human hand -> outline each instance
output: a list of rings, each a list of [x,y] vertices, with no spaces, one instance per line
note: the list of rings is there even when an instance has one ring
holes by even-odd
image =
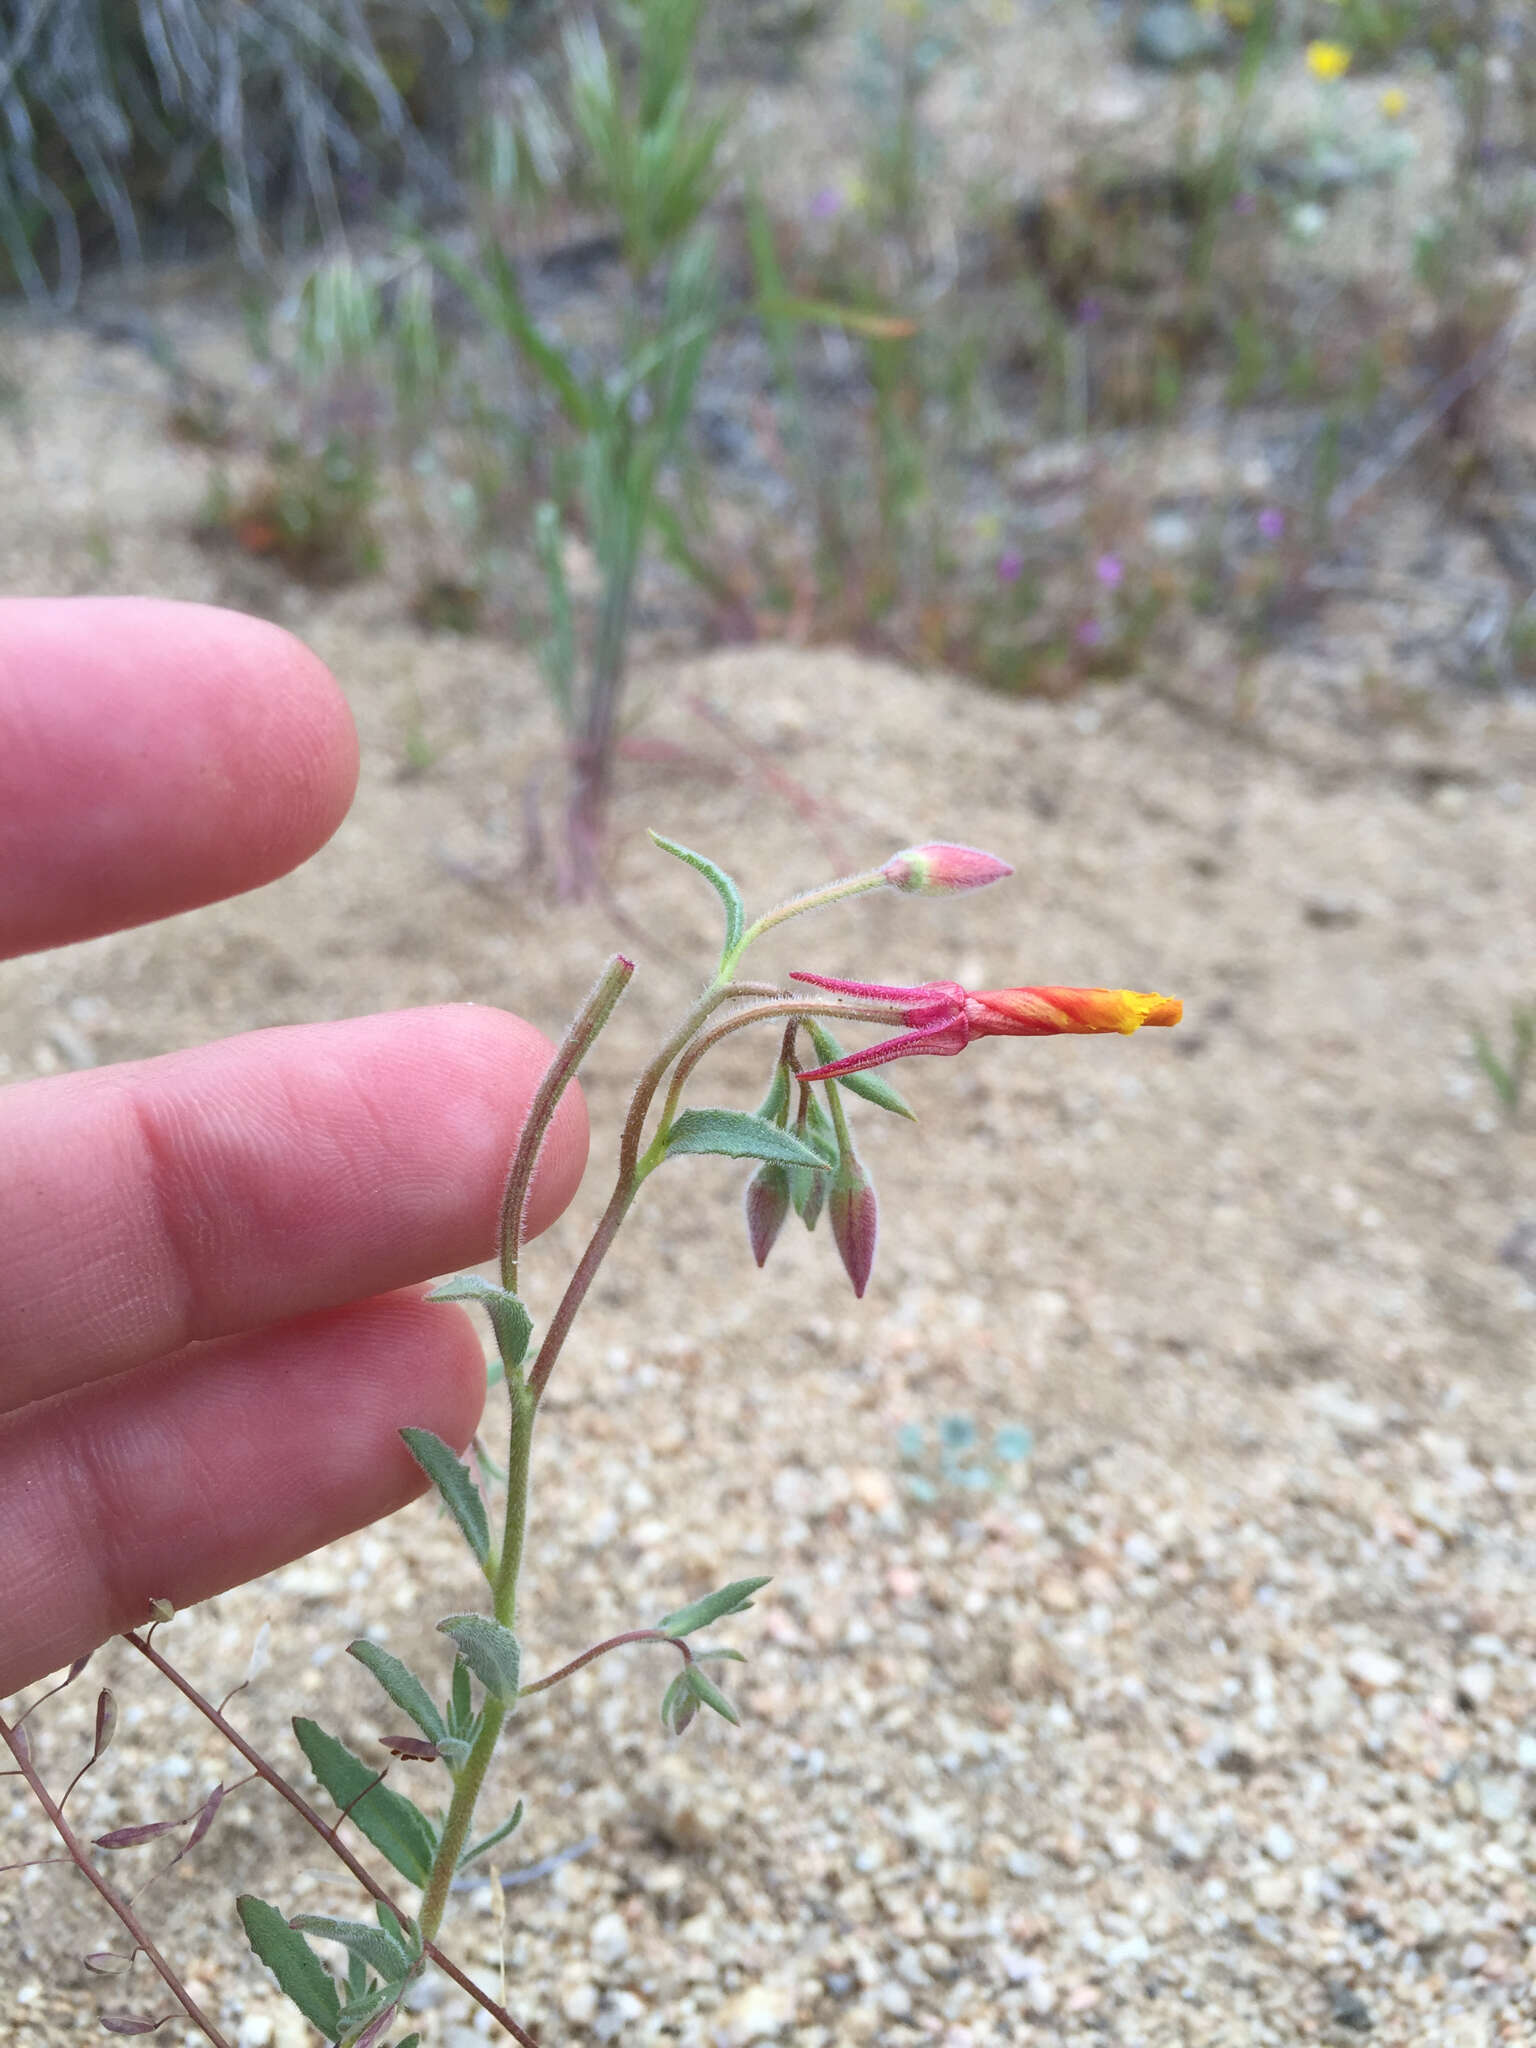
[[[424,1485],[396,1430],[420,1424],[461,1447],[474,1431],[486,1384],[478,1335],[463,1311],[423,1303],[412,1284],[490,1254],[504,1168],[550,1047],[532,1027],[501,1011],[460,1005],[260,1031],[192,1050],[0,1090],[0,1696],[146,1619],[155,1596],[183,1606],[268,1570],[400,1506]],[[0,958],[151,920],[263,884],[302,862],[335,831],[352,798],[358,757],[349,711],[321,663],[276,626],[209,608],[136,599],[0,600]],[[531,1227],[544,1228],[571,1197],[586,1157],[586,1113],[574,1089],[562,1102],[532,1195]]]

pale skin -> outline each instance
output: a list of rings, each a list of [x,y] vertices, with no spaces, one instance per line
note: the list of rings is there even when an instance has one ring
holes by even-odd
[[[456,1005],[258,1031],[184,1052],[0,1088],[0,1697],[148,1619],[153,1598],[184,1606],[278,1566],[403,1504],[424,1484],[396,1432],[418,1424],[463,1447],[479,1419],[485,1380],[479,1333],[462,1310],[421,1302],[421,1282],[491,1255],[506,1164],[551,1047],[533,1027],[498,1009]],[[0,600],[0,958],[73,942],[231,896],[277,878],[317,852],[347,813],[357,776],[357,741],[343,697],[321,662],[276,626],[209,608],[136,599]],[[563,1099],[532,1190],[530,1230],[544,1228],[570,1199],[586,1158],[586,1113],[575,1089]]]

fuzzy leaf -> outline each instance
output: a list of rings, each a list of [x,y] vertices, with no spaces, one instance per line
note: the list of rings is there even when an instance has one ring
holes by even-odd
[[[455,1660],[451,1683],[450,1724],[455,1738],[472,1741],[471,1731],[477,1718],[473,1713],[469,1671],[461,1656]]]
[[[337,2040],[340,2032],[340,2002],[335,1983],[303,1935],[290,1928],[286,1920],[274,1907],[251,1894],[237,1897],[237,1909],[249,1943],[260,1960],[269,1968],[285,1995],[328,2040]]]
[[[520,1681],[520,1646],[514,1634],[492,1618],[478,1614],[460,1614],[447,1617],[437,1624],[438,1630],[451,1638],[465,1662],[490,1695],[506,1705],[516,1700]]]
[[[673,1679],[666,1690],[661,1707],[661,1719],[664,1729],[675,1735],[681,1735],[696,1716],[698,1703],[686,1684],[686,1670]]]
[[[408,1799],[379,1781],[379,1775],[312,1720],[295,1716],[294,1730],[314,1773],[334,1801],[400,1873],[419,1886],[426,1884],[436,1846],[436,1833],[425,1815]]]
[[[738,886],[728,874],[706,857],[652,831],[649,835],[658,848],[684,862],[706,879],[716,891],[724,905],[726,922],[726,941],[724,951],[727,956],[736,949],[745,928],[745,910]]]
[[[405,1947],[380,1928],[314,1914],[300,1914],[290,1919],[289,1926],[300,1933],[340,1943],[351,1955],[376,1971],[388,1982],[401,1977],[411,1968],[414,1958]]]
[[[531,1316],[517,1295],[475,1273],[461,1273],[436,1285],[425,1298],[431,1301],[475,1301],[483,1305],[489,1314],[503,1366],[509,1372],[520,1366],[526,1356],[533,1327]]]
[[[458,1868],[462,1869],[512,1834],[521,1823],[524,1813],[523,1802],[519,1801],[510,1817],[492,1832],[465,1850],[459,1860]]]
[[[657,1626],[671,1636],[686,1636],[726,1616],[744,1611],[752,1605],[752,1597],[771,1581],[768,1577],[761,1577],[734,1582],[669,1615]]]
[[[683,1675],[689,1692],[701,1703],[709,1707],[733,1725],[739,1725],[738,1715],[727,1698],[713,1683],[695,1662],[687,1666]]]
[[[896,1089],[871,1072],[857,1072],[838,1077],[836,1084],[848,1092],[892,1113],[915,1122],[917,1116]],[[816,1020],[807,1018],[805,1022],[817,1051],[819,1065],[829,1065],[844,1056],[844,1050],[834,1035]]]
[[[829,1163],[785,1130],[749,1112],[724,1109],[695,1109],[682,1112],[673,1125],[667,1139],[666,1157],[682,1154],[704,1154],[772,1161],[807,1169],[822,1169]]]
[[[378,1644],[363,1638],[348,1644],[348,1653],[373,1674],[388,1696],[415,1724],[432,1743],[440,1744],[448,1731],[437,1707],[416,1675],[398,1658]]]
[[[442,1439],[422,1428],[406,1427],[399,1432],[413,1458],[432,1481],[483,1569],[488,1565],[490,1550],[489,1526],[485,1506],[469,1470]]]

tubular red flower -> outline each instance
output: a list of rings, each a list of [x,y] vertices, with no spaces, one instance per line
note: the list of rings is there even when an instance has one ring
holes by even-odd
[[[1173,1026],[1182,1018],[1182,1002],[1160,994],[1097,988],[1030,987],[969,993],[953,982],[940,982],[908,987],[851,982],[800,972],[791,978],[871,1002],[891,1004],[907,1031],[799,1076],[802,1082],[831,1079],[900,1058],[923,1054],[951,1056],[962,1051],[972,1038],[995,1035],[1032,1036],[1115,1032],[1129,1034],[1144,1025]]]

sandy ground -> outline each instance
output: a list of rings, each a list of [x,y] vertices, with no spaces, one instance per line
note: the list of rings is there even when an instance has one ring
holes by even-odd
[[[1132,984],[1181,993],[1185,1027],[1132,1040],[998,1043],[901,1072],[922,1125],[859,1119],[885,1220],[874,1282],[855,1305],[827,1241],[791,1229],[760,1278],[739,1229],[739,1171],[716,1161],[653,1183],[560,1371],[539,1449],[525,1638],[535,1670],[733,1576],[772,1572],[773,1587],[740,1623],[742,1726],[663,1737],[647,1653],[609,1660],[523,1717],[492,1804],[527,1798],[518,1865],[593,1840],[548,1880],[464,1896],[451,1945],[548,2044],[1186,2043],[1371,2040],[1465,2048],[1536,2039],[1536,1631],[1527,1590],[1536,1556],[1536,1137],[1501,1118],[1470,1045],[1536,992],[1536,702],[1449,691],[1382,693],[1392,596],[1340,600],[1235,699],[1228,653],[1214,637],[1192,666],[1052,706],[1012,703],[845,655],[771,649],[642,667],[635,708],[649,754],[626,764],[613,827],[614,915],[552,906],[520,876],[529,782],[553,786],[554,731],[528,665],[503,647],[410,632],[387,579],[324,600],[230,568],[188,542],[208,460],[165,439],[158,377],[136,350],[19,329],[4,344],[27,400],[0,450],[4,589],[136,589],[257,604],[305,635],[342,678],[364,735],[364,788],[337,840],[303,872],[239,902],[0,970],[0,1076],[146,1055],[248,1027],[458,998],[511,1005],[554,1031],[618,943],[642,968],[591,1072],[595,1167],[574,1211],[527,1262],[531,1305],[545,1314],[600,1201],[623,1088],[707,965],[714,901],[643,839],[651,825],[726,860],[756,903],[930,835],[975,840],[1019,864],[1012,886],[953,906],[875,898],[764,949],[764,964],[889,979]],[[237,1711],[259,1745],[292,1761],[287,1714],[315,1711],[365,1753],[393,1716],[339,1648],[361,1630],[430,1663],[435,1619],[471,1595],[459,1546],[423,1506],[176,1621],[165,1647],[212,1694],[239,1682],[266,1622],[272,1654]],[[296,2048],[306,2037],[241,1950],[225,1894],[253,1885],[291,1910],[351,1910],[320,1851],[270,1798],[245,1790],[144,1909],[244,2048]],[[0,1891],[4,2039],[25,2048],[92,2036],[103,1987],[79,1963],[107,1934],[77,1878],[46,1866]],[[123,1735],[76,1800],[92,1830],[190,1808],[232,1768],[216,1742],[124,1652],[92,1667],[121,1694]],[[897,1432],[949,1417],[1033,1430],[1034,1458],[987,1492],[911,1496]],[[1375,542],[1413,600],[1485,567],[1406,494]],[[92,1701],[85,1686],[44,1711],[36,1743],[56,1781],[81,1757]],[[432,2048],[475,2042],[468,2002],[428,1985],[419,2022]],[[715,1099],[755,1103],[768,1051],[735,1043],[717,1061]],[[47,1848],[20,1798],[4,1795],[0,1862]],[[433,765],[404,776],[413,734]]]

